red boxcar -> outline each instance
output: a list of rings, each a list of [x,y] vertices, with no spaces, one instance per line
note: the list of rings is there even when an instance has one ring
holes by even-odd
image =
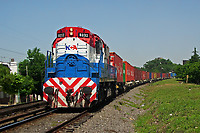
[[[118,55],[114,52],[110,52],[110,65],[111,65],[117,68],[117,82],[123,82],[123,59]]]
[[[137,72],[138,69],[134,67],[134,80],[137,80],[138,79],[137,75],[138,71]]]
[[[139,71],[136,67],[135,72],[135,80],[139,80],[140,75],[139,77]]]
[[[142,73],[142,80],[145,80],[146,78],[146,72],[145,71],[141,71]]]
[[[124,61],[125,67],[125,81],[128,82],[133,80],[134,79],[133,76],[134,78],[134,73],[132,72],[133,68],[133,66],[132,66],[126,61]]]
[[[162,78],[166,78],[166,73],[162,73]]]
[[[137,76],[136,80],[142,80],[142,71],[138,69],[137,70]]]
[[[147,72],[147,74],[146,79],[150,79],[149,76],[149,72]]]
[[[132,72],[131,73],[132,81],[135,81],[136,75],[136,68],[132,66]]]
[[[157,73],[157,78],[161,78],[160,73]]]
[[[138,79],[142,80],[142,70],[139,70],[140,75],[139,73],[140,78]]]

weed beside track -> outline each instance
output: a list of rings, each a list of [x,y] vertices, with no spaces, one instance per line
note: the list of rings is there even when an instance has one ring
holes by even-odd
[[[168,79],[170,80],[165,80],[153,83],[148,86],[144,87],[143,90],[144,94],[143,109],[148,110],[144,115],[139,116],[137,120],[134,123],[134,127],[136,132],[200,132],[200,96],[200,85],[191,84],[187,84],[176,80],[174,79]]]

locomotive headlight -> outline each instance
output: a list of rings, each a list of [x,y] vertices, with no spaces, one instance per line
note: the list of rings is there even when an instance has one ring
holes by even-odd
[[[73,32],[70,32],[70,36],[73,36]]]
[[[73,30],[73,28],[70,28],[71,33]]]
[[[46,87],[44,90],[45,93],[49,95],[53,95],[54,93],[54,88],[52,87]]]

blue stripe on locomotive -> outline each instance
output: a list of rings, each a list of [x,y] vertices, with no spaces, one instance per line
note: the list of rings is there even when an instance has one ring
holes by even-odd
[[[90,63],[90,61],[86,58],[83,56],[76,54],[64,54],[56,59],[56,63],[52,66],[54,67],[46,68],[45,82],[46,81],[51,78],[56,77],[88,77],[98,85],[99,85],[100,79],[100,78],[104,78],[111,79],[117,78],[117,73],[116,68],[108,64],[102,63],[102,61],[103,59],[101,55],[99,63]],[[104,53],[100,54],[103,55],[103,54]]]

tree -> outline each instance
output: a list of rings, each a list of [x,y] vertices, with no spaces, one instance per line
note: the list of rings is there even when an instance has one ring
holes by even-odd
[[[0,79],[5,75],[10,74],[10,71],[8,67],[4,66],[1,64],[0,65]]]
[[[173,71],[174,71],[174,70],[176,66],[176,64],[173,64],[168,58],[167,60],[162,58],[154,58],[156,59],[147,62],[143,65],[144,69],[145,70],[149,72],[154,72],[167,73]]]
[[[14,82],[14,78],[12,74],[5,74],[7,75],[3,75],[0,80],[1,88],[2,86],[2,91],[11,95],[15,94],[16,92],[14,89],[13,91],[12,84]]]
[[[14,95],[19,93],[22,96],[26,96],[32,93],[32,90],[33,92],[35,88],[34,86],[34,82],[32,78],[28,76],[24,76],[17,74],[11,74],[13,73],[4,75],[3,76],[0,80],[0,81],[2,88],[3,92],[7,93],[11,95],[12,98]],[[10,102],[12,102],[11,100]]]
[[[5,75],[9,75],[10,73],[10,71],[8,67],[4,66],[1,64],[0,65],[0,90],[3,91],[2,86],[5,81],[4,82],[3,78]]]
[[[183,65],[179,65],[176,69],[175,71],[177,75],[177,78],[180,78],[184,80],[185,82],[186,80],[187,74],[189,77],[188,82],[193,83],[199,84],[200,82],[200,77],[199,79],[200,75],[200,68],[199,70],[200,66],[200,62],[196,62],[194,63],[190,63]]]
[[[28,75],[28,71],[29,61],[28,59],[24,59],[23,61],[19,63],[19,70],[20,74],[25,76]]]
[[[198,54],[197,55],[198,51],[196,49],[195,47],[193,53],[195,54],[192,56],[191,57],[190,61],[189,59],[190,63],[199,62],[200,60],[200,58]]]
[[[23,61],[19,63],[19,72],[23,75],[27,75],[33,78],[35,82],[35,87],[36,89],[34,93],[41,94],[42,94],[42,85],[44,77],[44,72],[45,66],[44,61],[45,63],[45,55],[40,52],[40,48],[39,50],[37,47],[32,50],[29,49],[27,52],[27,59],[26,59]]]

